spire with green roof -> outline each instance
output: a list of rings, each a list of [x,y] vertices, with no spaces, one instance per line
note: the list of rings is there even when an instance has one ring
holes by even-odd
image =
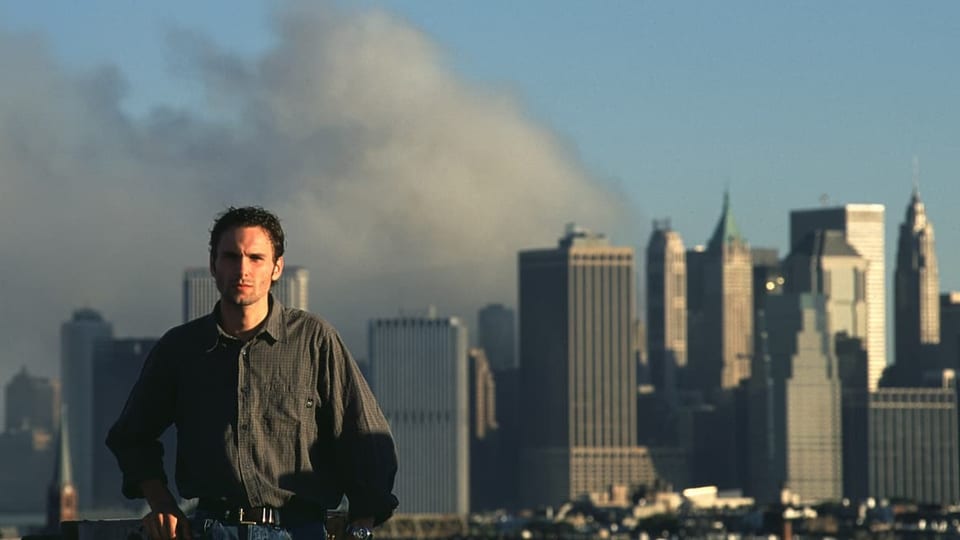
[[[725,190],[724,193],[722,213],[719,221],[708,243],[708,251],[715,252],[728,245],[733,244],[745,244],[745,241],[741,235],[730,209],[729,191]]]

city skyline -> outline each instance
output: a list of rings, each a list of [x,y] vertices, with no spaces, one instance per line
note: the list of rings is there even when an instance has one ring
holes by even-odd
[[[580,222],[640,251],[654,218],[669,217],[689,247],[707,242],[719,196],[728,185],[742,232],[751,246],[787,248],[787,210],[827,204],[878,203],[886,207],[887,260],[892,262],[898,215],[913,184],[912,157],[921,160],[920,190],[943,247],[960,243],[960,229],[947,211],[955,202],[957,114],[951,102],[960,87],[950,54],[960,38],[949,25],[960,7],[943,1],[911,6],[892,3],[775,6],[756,1],[705,7],[681,3],[563,4],[542,18],[545,4],[534,2],[504,9],[454,4],[430,7],[399,1],[291,7],[309,12],[292,20],[274,3],[230,5],[231,25],[221,24],[225,4],[138,6],[106,1],[54,8],[42,3],[7,3],[0,6],[0,61],[19,76],[0,90],[0,146],[0,212],[9,231],[0,244],[14,258],[0,268],[9,308],[0,318],[0,332],[9,346],[0,373],[6,379],[22,362],[51,375],[56,365],[55,325],[77,306],[94,306],[116,322],[118,335],[150,335],[179,321],[176,272],[205,259],[209,222],[228,204],[259,203],[278,211],[290,231],[290,254],[313,272],[311,307],[345,330],[347,343],[362,350],[364,318],[405,306],[439,304],[446,312],[469,314],[488,301],[509,304],[514,296],[513,253],[540,244],[566,221]],[[944,249],[940,258],[942,290],[960,290],[960,254]]]
[[[648,448],[637,445],[638,416],[648,409],[637,407],[638,378],[632,327],[637,315],[635,257],[632,247],[612,245],[606,237],[570,223],[556,248],[519,251],[518,258],[520,349],[522,386],[539,390],[524,392],[525,442],[517,449],[526,460],[523,471],[534,471],[535,486],[549,486],[539,501],[597,493],[615,479],[652,485]],[[854,245],[877,246],[871,236],[883,208],[852,206],[792,214],[795,246],[780,264],[785,282],[783,293],[768,290],[762,352],[772,370],[748,381],[714,376],[700,389],[709,406],[689,394],[681,407],[693,415],[695,438],[701,440],[718,427],[740,437],[741,428],[736,395],[746,390],[752,397],[772,376],[774,405],[766,415],[749,421],[755,428],[772,415],[776,433],[786,427],[783,438],[774,437],[777,459],[786,485],[801,500],[835,499],[840,496],[840,380],[844,378],[855,402],[868,388],[869,315],[865,300],[870,262]],[[432,307],[426,316],[370,319],[371,378],[390,419],[436,417],[444,428],[426,438],[442,437],[441,431],[469,432],[466,410],[467,330],[459,318],[436,318]],[[94,383],[118,389],[121,385],[97,380],[97,366],[113,374],[122,371],[108,362],[124,362],[128,379],[136,374],[138,361],[152,345],[152,340],[110,340],[112,323],[91,309],[80,309],[62,326],[64,361],[74,372],[65,388],[67,397],[90,392],[70,389],[70,384],[84,385],[85,371],[92,371]],[[926,386],[942,377],[937,433],[928,433],[919,425],[917,437],[933,436],[938,442],[938,467],[956,470],[956,406],[954,373],[956,357],[944,365],[900,365],[884,374],[885,387]],[[741,256],[744,247],[727,200],[708,249],[686,251],[687,260],[709,257],[691,265],[694,275],[704,275],[721,248],[729,256]],[[911,493],[947,501],[958,489],[955,482],[929,488],[936,473],[910,485]],[[894,461],[897,470],[870,465],[870,493],[901,472],[907,462]],[[871,458],[894,453],[895,440],[877,431],[877,445],[870,443]],[[417,348],[435,340],[412,339],[422,328],[437,329],[437,356]],[[454,449],[427,462],[454,456],[463,475],[466,449]],[[411,375],[437,391],[411,393]],[[936,274],[935,246],[927,245],[927,270]],[[80,450],[74,475],[82,478],[88,468]],[[497,316],[512,321],[509,307],[491,305]],[[429,404],[425,410],[407,409],[411,399]],[[770,254],[762,250],[755,264],[768,266]],[[739,439],[729,451],[755,457],[739,448],[747,440]],[[457,413],[434,410],[439,402],[449,409],[455,400]],[[567,358],[569,369],[555,369],[556,358]],[[530,452],[546,451],[549,459],[530,459]],[[545,437],[567,432],[569,443]],[[861,413],[872,419],[879,414],[863,406]],[[698,453],[696,439],[681,443]],[[690,332],[690,336],[709,342],[704,332]],[[907,236],[915,229],[908,209]],[[743,481],[740,473],[719,483]],[[947,341],[956,341],[956,328],[950,328]],[[732,330],[750,336],[750,326]],[[556,459],[566,451],[568,466]],[[710,397],[721,388],[727,397]],[[109,392],[94,389],[93,395],[106,396]],[[76,483],[80,493],[86,490],[83,481]],[[891,457],[877,457],[877,463],[886,463]],[[539,498],[528,492],[528,504]],[[908,208],[916,210],[915,194]],[[922,288],[909,293],[919,298]],[[829,457],[830,468],[820,458]]]

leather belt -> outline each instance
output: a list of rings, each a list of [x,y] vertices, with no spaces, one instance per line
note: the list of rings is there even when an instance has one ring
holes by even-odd
[[[196,507],[199,511],[211,514],[224,523],[229,524],[270,525],[279,526],[281,522],[279,509],[267,506],[250,507],[246,506],[230,506],[225,501],[215,500],[205,500],[201,499]]]
[[[198,501],[197,510],[221,521],[226,524],[250,524],[295,527],[308,523],[325,521],[326,511],[322,508],[295,497],[280,509],[267,506],[254,507],[234,505],[223,499],[214,498],[212,499],[202,498]],[[283,518],[281,522],[281,513]]]

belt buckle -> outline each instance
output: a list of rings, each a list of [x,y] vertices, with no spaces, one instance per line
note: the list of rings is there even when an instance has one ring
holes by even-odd
[[[257,507],[248,511],[241,507],[237,509],[238,524],[247,525],[277,525],[278,519],[276,510],[270,507]]]
[[[241,525],[258,525],[261,523],[256,520],[256,516],[249,516],[250,512],[246,512],[242,506],[237,509],[237,523]]]

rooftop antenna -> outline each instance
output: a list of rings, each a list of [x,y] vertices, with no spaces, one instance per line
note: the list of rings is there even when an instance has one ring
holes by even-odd
[[[822,193],[819,198],[819,201],[822,207],[826,207],[829,203],[829,198],[828,194],[824,193]]]
[[[918,195],[919,194],[920,176],[920,167],[918,155],[914,155],[912,160],[913,168],[913,183],[914,193]]]

